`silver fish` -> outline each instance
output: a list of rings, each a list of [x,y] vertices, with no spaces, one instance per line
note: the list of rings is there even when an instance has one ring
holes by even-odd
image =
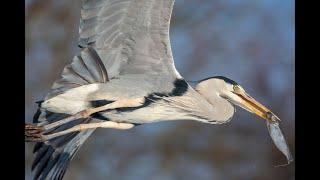
[[[274,143],[279,150],[286,156],[287,160],[287,164],[281,165],[277,165],[280,166],[284,166],[289,164],[293,161],[293,157],[291,153],[290,152],[289,148],[285,139],[279,126],[278,120],[279,122],[279,120],[280,119],[275,116],[272,116],[272,121],[266,121],[267,123],[268,130],[271,137]],[[276,118],[277,120],[275,120]]]

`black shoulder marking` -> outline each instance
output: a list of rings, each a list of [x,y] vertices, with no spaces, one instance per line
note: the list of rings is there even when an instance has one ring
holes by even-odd
[[[210,77],[200,80],[199,83],[203,81],[215,78],[217,79],[221,79],[228,83],[235,85],[238,85],[238,83],[226,77],[222,76],[212,76],[214,77]]]
[[[119,108],[115,109],[120,112],[128,112],[132,111],[149,106],[150,105],[156,101],[160,100],[162,98],[160,97],[176,96],[180,96],[184,95],[187,91],[189,87],[188,83],[183,79],[177,79],[173,82],[174,84],[174,89],[169,93],[152,93],[145,97],[145,99],[144,103],[140,106],[136,107],[131,107]]]
[[[93,108],[103,106],[111,103],[115,101],[101,100],[93,100],[95,101],[90,101],[90,103],[91,107],[95,107]]]
[[[174,82],[174,84],[175,88],[173,89],[171,93],[168,94],[171,96],[181,96],[186,93],[189,87],[188,83],[183,79],[176,79]]]

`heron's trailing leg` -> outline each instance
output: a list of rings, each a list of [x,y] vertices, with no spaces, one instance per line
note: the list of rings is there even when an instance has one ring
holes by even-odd
[[[130,123],[119,123],[110,121],[106,121],[106,122],[93,123],[85,124],[80,124],[73,127],[69,129],[55,133],[47,135],[45,135],[45,140],[49,140],[53,138],[57,137],[74,132],[81,131],[89,129],[98,128],[107,128],[118,129],[123,130],[130,129],[135,126],[134,125]]]
[[[32,140],[35,141],[47,141],[54,138],[68,134],[73,132],[77,132],[83,131],[88,129],[101,128],[109,128],[123,130],[130,129],[134,127],[136,125],[129,123],[121,123],[109,121],[105,121],[107,122],[92,123],[86,124],[80,124],[66,130],[55,133],[50,134],[46,135],[44,134],[40,134],[37,139]]]
[[[130,99],[118,100],[112,103],[102,106],[94,108],[90,108],[79,112],[71,116],[66,118],[47,125],[45,125],[43,126],[45,130],[49,130],[56,127],[69,122],[73,121],[77,119],[83,118],[87,118],[91,115],[98,112],[113,109],[127,107],[136,107],[142,105],[144,102],[144,98],[137,98],[135,99]]]
[[[90,108],[79,112],[71,116],[47,125],[40,126],[36,125],[28,124],[25,125],[25,141],[46,141],[55,137],[61,136],[72,132],[85,130],[86,129],[96,128],[100,127],[104,128],[125,129],[131,129],[134,125],[126,123],[118,123],[109,121],[105,122],[97,123],[83,124],[77,125],[69,129],[51,134],[44,134],[54,128],[75,120],[82,118],[87,118],[91,115],[98,112],[113,109],[127,107],[136,107],[142,105],[144,102],[144,98],[136,98],[138,99],[133,99],[119,100],[109,104],[102,106],[94,108]]]

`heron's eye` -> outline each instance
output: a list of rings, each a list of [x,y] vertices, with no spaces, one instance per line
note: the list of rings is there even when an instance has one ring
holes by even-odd
[[[241,91],[241,87],[239,85],[235,85],[234,84],[233,89],[235,92],[240,92]]]

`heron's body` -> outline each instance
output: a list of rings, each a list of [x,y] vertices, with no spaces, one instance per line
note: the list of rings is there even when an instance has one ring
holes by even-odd
[[[35,179],[44,179],[48,177],[52,179],[62,179],[68,164],[81,146],[94,130],[99,127],[106,128],[129,129],[138,124],[176,120],[193,120],[213,124],[221,124],[229,121],[235,112],[234,105],[238,105],[249,111],[257,114],[264,119],[270,119],[275,116],[266,108],[251,98],[236,82],[224,77],[213,77],[200,81],[194,86],[190,86],[177,71],[174,65],[169,38],[169,28],[172,9],[174,0],[82,0],[81,17],[79,31],[80,35],[79,42],[80,52],[75,56],[70,64],[65,67],[60,78],[53,84],[52,88],[39,107],[34,119],[35,125],[26,125],[25,135],[27,140],[38,141],[34,150],[36,154],[32,169],[36,168]]]
[[[221,110],[219,106],[213,107],[217,102],[209,102],[183,79],[177,79],[171,82],[158,76],[148,79],[143,76],[139,77],[141,75],[135,75],[112,80],[107,83],[91,84],[71,89],[62,94],[58,95],[43,102],[41,106],[49,111],[58,113],[73,114],[83,110],[122,99],[128,99],[132,98],[145,97],[145,103],[139,107],[129,108],[121,108],[97,113],[106,120],[110,120],[118,122],[137,123],[137,124],[150,123],[159,121],[178,120],[195,120],[210,123],[223,123],[230,119],[234,112],[234,107],[227,100],[225,103],[230,105]],[[157,82],[157,83],[150,86],[150,79]],[[224,116],[219,117],[222,111],[225,111]],[[191,114],[190,111],[195,109],[198,109]],[[158,90],[162,88],[162,92]],[[214,99],[219,101],[219,98]]]
[[[214,107],[214,105],[210,103],[202,96],[190,86],[186,85],[185,87],[176,87],[168,93],[158,92],[146,96],[146,102],[142,106],[133,108],[125,108],[117,110],[113,110],[108,112],[101,112],[102,116],[107,117],[111,119],[119,120],[122,122],[138,123],[139,124],[156,122],[161,121],[184,120],[192,120],[199,121],[207,123],[218,124],[224,123],[231,119],[234,112],[234,108],[231,104],[226,109],[222,109],[218,107]],[[221,111],[225,111],[229,114],[226,114],[222,117],[218,115]],[[179,93],[175,94],[174,91],[178,89]]]

